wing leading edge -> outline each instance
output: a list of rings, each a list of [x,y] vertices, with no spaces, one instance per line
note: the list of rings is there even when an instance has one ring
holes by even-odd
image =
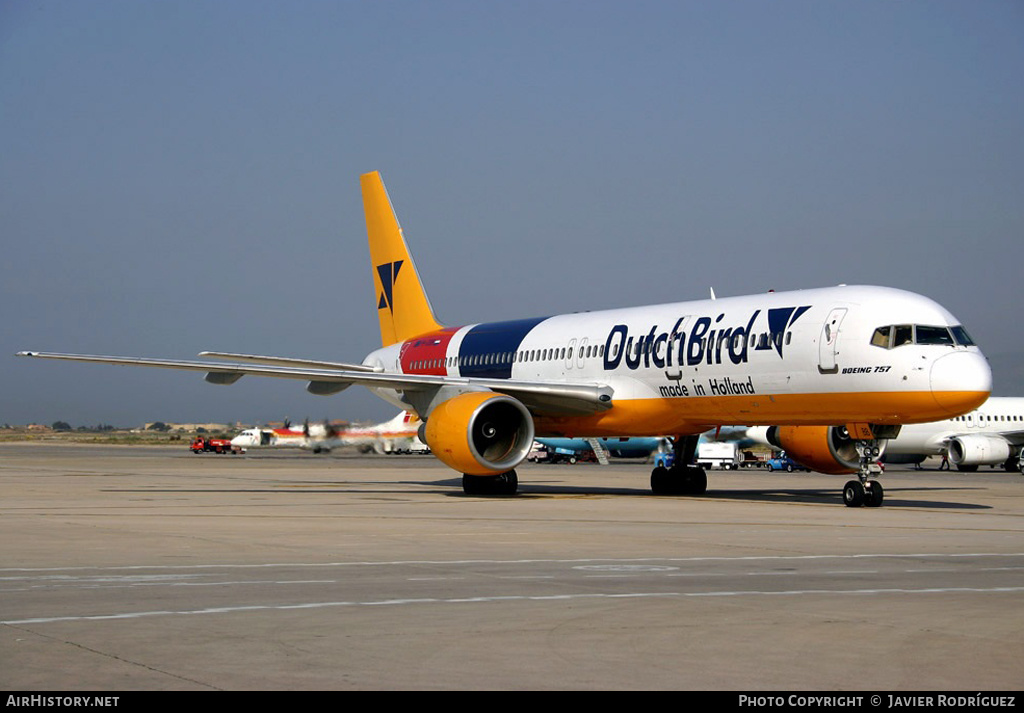
[[[245,375],[308,380],[307,390],[318,395],[337,393],[354,384],[375,388],[428,392],[449,386],[472,390],[488,390],[517,397],[533,412],[539,415],[587,415],[611,409],[613,390],[609,386],[598,384],[569,384],[558,382],[532,381],[386,373],[367,366],[309,360],[203,351],[200,355],[235,359],[238,363],[227,363],[135,357],[71,354],[22,350],[16,356],[127,366],[138,366],[206,372],[205,380],[217,384],[232,384]]]

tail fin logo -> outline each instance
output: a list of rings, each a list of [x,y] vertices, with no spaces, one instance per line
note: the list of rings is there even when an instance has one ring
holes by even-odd
[[[404,260],[399,260],[394,262],[382,264],[376,267],[383,290],[380,296],[378,306],[378,310],[387,308],[394,314],[393,291],[394,285]]]

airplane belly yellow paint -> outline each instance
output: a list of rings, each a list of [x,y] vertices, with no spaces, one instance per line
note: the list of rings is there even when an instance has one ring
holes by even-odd
[[[846,422],[865,422],[894,425],[935,421],[972,410],[989,398],[987,391],[962,391],[958,392],[900,392],[793,394],[764,395],[757,397],[736,396],[702,397],[686,400],[685,404],[662,398],[619,401],[607,412],[584,417],[539,417],[535,418],[537,433],[541,436],[648,436],[652,434],[697,434],[719,425],[734,424],[761,426],[783,423],[795,425],[830,425],[839,422],[837,414],[844,413]],[[723,415],[742,412],[747,417],[733,421]]]

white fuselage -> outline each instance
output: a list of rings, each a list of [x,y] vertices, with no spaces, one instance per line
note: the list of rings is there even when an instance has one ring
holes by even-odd
[[[466,326],[423,335],[373,352],[362,363],[394,373],[463,377],[507,378],[520,381],[604,384],[614,389],[613,408],[588,417],[538,418],[538,435],[618,436],[696,433],[718,424],[827,424],[857,422],[897,424],[931,421],[969,411],[984,400],[991,388],[991,372],[982,354],[948,311],[926,297],[896,289],[858,285],[553,316],[548,318]],[[410,405],[397,390],[377,389],[379,395],[407,409]],[[911,343],[896,344],[896,326],[910,327]],[[914,325],[921,327],[922,340],[913,341]],[[935,341],[936,326],[945,337]],[[889,327],[883,341],[878,330]]]

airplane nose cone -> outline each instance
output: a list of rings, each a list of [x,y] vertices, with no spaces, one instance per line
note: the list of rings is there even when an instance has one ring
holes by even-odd
[[[990,366],[984,356],[979,352],[958,351],[940,357],[933,363],[930,375],[930,383],[933,396],[938,404],[949,412],[949,416],[959,415],[970,411],[984,403],[991,391],[992,379]]]

